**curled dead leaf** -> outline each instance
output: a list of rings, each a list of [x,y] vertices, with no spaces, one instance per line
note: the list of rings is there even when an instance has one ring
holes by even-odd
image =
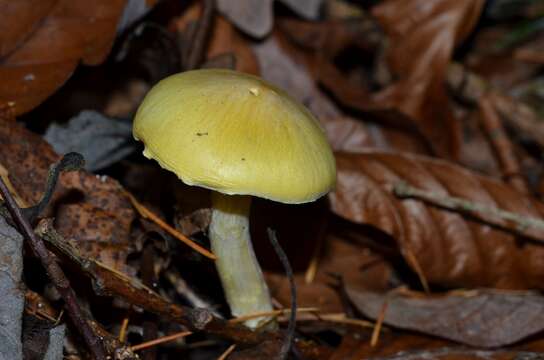
[[[458,151],[460,134],[448,102],[448,98],[444,84],[447,68],[452,56],[454,47],[467,37],[478,20],[484,4],[482,0],[473,1],[469,0],[410,1],[388,0],[375,7],[372,13],[379,21],[388,35],[390,43],[386,51],[386,58],[390,71],[397,80],[380,92],[374,95],[373,101],[380,105],[398,110],[414,122],[418,129],[428,140],[438,154],[444,157],[455,158]]]
[[[512,212],[521,216],[540,218],[544,212],[544,206],[538,201],[520,193],[504,183],[477,174],[456,165],[440,160],[418,156],[372,151],[367,151],[360,153],[337,153],[338,182],[336,190],[330,197],[333,211],[349,220],[374,226],[394,238],[405,256],[412,253],[429,283],[443,286],[458,287],[492,286],[502,288],[544,288],[544,249],[542,245],[523,240],[513,234],[454,212],[445,210],[413,199],[400,200],[391,191],[399,182],[405,182],[415,187],[472,201]],[[534,228],[534,236],[544,239],[544,231]],[[412,261],[407,262],[416,270]]]
[[[16,114],[25,113],[41,103],[68,79],[80,61],[88,65],[95,65],[101,63],[109,52],[116,33],[117,23],[125,5],[125,0],[102,0],[90,2],[81,0],[38,1],[30,0],[13,1],[3,0],[0,3],[0,24],[2,24],[0,39],[0,103],[16,103]]]
[[[393,292],[384,294],[354,290],[348,287],[346,291],[357,308],[364,314],[372,318],[377,317],[384,303],[388,303],[384,320],[385,324],[401,328],[408,329],[452,340],[476,347],[495,347],[504,346],[516,342],[543,330],[542,322],[537,315],[542,314],[543,300],[542,296],[534,292],[510,292],[486,290],[471,292],[461,292],[440,296],[409,296]]]

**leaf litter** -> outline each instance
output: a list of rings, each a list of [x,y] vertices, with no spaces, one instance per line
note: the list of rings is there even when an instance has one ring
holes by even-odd
[[[330,359],[505,359],[538,358],[544,349],[540,317],[543,287],[542,168],[542,36],[540,27],[544,9],[537,2],[481,1],[398,1],[359,2],[343,0],[279,1],[150,1],[76,2],[32,1],[0,2],[0,78],[0,177],[23,212],[40,201],[48,183],[50,167],[72,150],[85,155],[87,169],[62,173],[46,209],[31,223],[70,282],[69,289],[78,300],[67,300],[56,274],[46,274],[31,250],[17,253],[3,258],[0,267],[14,269],[16,274],[0,278],[0,286],[13,288],[0,312],[5,312],[13,340],[0,344],[0,354],[16,359],[38,356],[83,359],[104,352],[121,359],[141,358],[252,359],[275,357],[283,349],[291,302],[289,280],[266,239],[266,228],[273,228],[292,266],[299,299],[294,347],[287,358]],[[207,229],[210,216],[208,191],[191,189],[140,156],[138,145],[132,141],[130,122],[146,91],[162,78],[182,69],[224,67],[257,75],[281,87],[310,109],[319,119],[335,152],[338,174],[336,190],[324,201],[295,207],[256,200],[252,215],[252,237],[275,303],[280,330],[254,333],[231,319],[212,261],[176,240],[181,236],[201,250],[209,248]],[[11,239],[19,238],[4,204],[1,211]],[[90,330],[73,325],[74,310]],[[160,221],[152,224],[141,211],[142,207]]]

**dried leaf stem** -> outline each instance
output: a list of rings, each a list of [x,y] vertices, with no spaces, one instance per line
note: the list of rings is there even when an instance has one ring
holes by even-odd
[[[236,346],[236,344],[232,344],[234,345],[231,345],[219,356],[217,360],[223,360],[227,359],[227,358],[234,350]]]
[[[192,36],[188,50],[188,52],[184,66],[184,70],[192,70],[198,68],[203,61],[206,50],[207,41],[212,27],[212,22],[215,9],[215,0],[205,0],[203,3],[202,17],[197,21],[196,29],[192,32]]]
[[[376,347],[378,343],[379,337],[385,317],[387,309],[388,304],[386,300],[383,304],[375,324],[375,326],[373,330],[370,343],[371,347]]]
[[[509,183],[519,191],[525,193],[529,192],[527,183],[521,174],[519,162],[515,154],[513,145],[505,131],[495,108],[488,96],[483,96],[479,99],[478,103],[481,114],[480,121],[490,141],[501,166],[505,181]]]
[[[425,292],[425,293],[430,294],[430,289],[429,284],[422,268],[414,253],[409,246],[404,248],[404,253],[405,257],[409,264],[412,266],[416,273]]]
[[[202,247],[169,225],[155,214],[139,202],[133,195],[126,191],[124,191],[125,194],[142,217],[151,220],[171,235],[196,251],[205,256],[215,261],[217,258],[213,253]]]
[[[531,217],[524,215],[515,213],[498,208],[475,202],[466,199],[450,196],[435,192],[414,187],[404,182],[400,182],[395,185],[393,191],[395,195],[401,198],[415,198],[436,206],[450,210],[460,212],[471,216],[481,221],[489,224],[518,234],[532,239],[539,242],[544,242],[542,238],[535,236],[530,229],[544,230],[544,221],[540,219]]]
[[[184,331],[182,332],[178,332],[178,333],[166,336],[152,340],[133,346],[130,348],[132,351],[136,351],[144,349],[161,344],[179,339],[187,336],[192,334],[192,332],[188,331]]]
[[[69,281],[56,261],[50,255],[42,239],[35,234],[30,224],[11,195],[5,183],[0,176],[0,191],[5,201],[6,206],[18,228],[24,235],[34,253],[38,256],[48,275],[63,299],[65,303],[65,307],[76,329],[78,329],[94,358],[100,360],[106,360],[106,354],[101,341],[91,328],[85,315],[79,306],[74,292],[70,285]]]

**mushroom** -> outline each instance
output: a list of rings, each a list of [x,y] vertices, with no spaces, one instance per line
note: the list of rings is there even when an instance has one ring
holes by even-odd
[[[133,136],[145,144],[144,156],[155,160],[164,168],[175,173],[184,183],[211,189],[212,217],[208,232],[212,250],[217,257],[216,265],[225,295],[233,317],[272,310],[270,295],[251,244],[249,222],[251,195],[288,204],[296,204],[314,201],[331,190],[335,183],[336,174],[334,157],[323,130],[309,111],[283,91],[254,76],[228,70],[207,69],[189,71],[171,76],[161,81],[149,91],[139,108],[134,120]],[[270,319],[262,317],[246,321],[245,325],[254,329]]]

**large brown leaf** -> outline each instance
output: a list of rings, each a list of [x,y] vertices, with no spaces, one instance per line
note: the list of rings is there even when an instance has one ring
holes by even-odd
[[[47,215],[56,217],[56,227],[63,236],[75,242],[83,253],[121,270],[125,270],[125,261],[130,248],[130,235],[131,225],[135,215],[118,182],[106,176],[100,177],[82,170],[77,172],[63,173],[60,178],[52,202],[47,211]],[[60,158],[46,141],[39,136],[27,130],[14,121],[0,120],[0,163],[8,172],[10,181],[19,195],[30,206],[39,201],[43,192],[49,167]]]
[[[454,49],[472,30],[480,15],[484,2],[483,0],[439,0],[435,1],[419,0],[408,1],[400,0],[388,0],[373,8],[373,15],[377,17],[391,41],[385,55],[389,68],[396,81],[374,96],[374,101],[383,106],[398,110],[412,120],[433,146],[438,154],[447,157],[455,157],[458,150],[459,131],[448,103],[448,98],[444,85],[447,66],[451,59]]]
[[[88,65],[95,65],[101,63],[108,53],[116,33],[117,24],[126,0],[100,0],[96,1],[72,0],[20,0],[16,1],[0,0],[0,79],[0,103],[15,102],[17,114],[25,113],[38,105],[66,81],[80,61]]]
[[[418,140],[402,130],[388,127],[383,127],[379,124],[369,124],[354,118],[344,115],[341,109],[319,88],[308,69],[304,65],[305,55],[293,46],[281,41],[281,36],[276,32],[265,41],[255,44],[253,48],[258,59],[262,77],[286,91],[310,109],[320,121],[326,132],[333,149],[337,151],[358,151],[368,147],[374,147],[421,153],[425,153],[425,148]]]
[[[470,200],[487,206],[499,208],[529,217],[540,218],[544,212],[544,206],[539,202],[518,192],[504,183],[474,173],[445,161],[423,157],[373,151],[360,153],[337,153],[338,181],[336,191],[330,196],[333,210],[342,217],[358,223],[373,225],[396,239],[409,264],[414,267],[409,254],[414,255],[428,281],[442,286],[461,287],[492,286],[502,288],[544,288],[544,246],[532,242],[522,241],[510,233],[452,212],[435,207],[414,199],[402,200],[392,194],[391,189],[402,181],[418,188]],[[544,238],[542,231],[535,228],[531,230],[534,237]]]
[[[346,291],[350,299],[361,312],[371,318],[376,319],[386,303],[384,323],[388,325],[420,332],[452,340],[477,347],[498,347],[514,343],[544,330],[543,321],[539,317],[543,312],[544,303],[542,295],[532,292],[479,291],[461,292],[440,296],[410,296],[400,293],[377,293],[352,289],[348,287]]]

